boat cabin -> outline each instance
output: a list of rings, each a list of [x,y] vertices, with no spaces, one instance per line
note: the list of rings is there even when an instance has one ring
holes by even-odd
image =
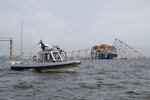
[[[66,53],[62,50],[56,50],[50,49],[46,49],[46,50],[38,52],[38,62],[44,63],[45,62],[59,62],[67,60],[66,59]]]

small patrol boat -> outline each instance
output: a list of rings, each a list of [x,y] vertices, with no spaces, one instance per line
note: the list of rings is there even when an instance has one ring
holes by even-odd
[[[50,49],[47,48],[39,52],[35,55],[33,56],[32,61],[33,62],[26,62],[14,63],[11,67],[12,70],[18,70],[16,71],[27,70],[32,69],[37,71],[40,72],[72,72],[76,71],[76,69],[81,62],[78,60],[68,60],[66,54],[67,53],[63,50],[61,50],[58,46],[54,46]]]

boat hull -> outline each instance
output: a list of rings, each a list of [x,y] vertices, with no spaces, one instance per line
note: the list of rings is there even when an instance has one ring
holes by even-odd
[[[75,71],[75,68],[79,66],[78,65],[81,63],[78,61],[62,61],[64,62],[59,62],[45,63],[40,63],[26,64],[15,64],[11,66],[11,69],[14,70],[21,71],[22,70],[26,70],[33,69],[39,72],[60,72],[71,71]]]

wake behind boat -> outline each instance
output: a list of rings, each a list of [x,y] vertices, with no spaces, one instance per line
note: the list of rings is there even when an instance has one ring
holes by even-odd
[[[19,70],[17,71],[26,70],[33,69],[39,72],[71,72],[69,71],[74,72],[78,66],[81,62],[78,60],[68,60],[66,55],[65,51],[61,50],[58,46],[54,46],[50,49],[47,48],[49,47],[43,48],[43,50],[39,52],[35,55],[33,57],[32,62],[28,63],[30,62],[26,62],[16,63],[11,66],[12,71],[13,70]]]

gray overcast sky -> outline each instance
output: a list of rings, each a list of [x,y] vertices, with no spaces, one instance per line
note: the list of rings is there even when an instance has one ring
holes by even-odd
[[[22,19],[24,21],[23,32],[23,46],[24,52],[30,52],[39,51],[37,44],[41,38],[45,43],[52,45],[60,45],[63,49],[68,50],[74,50],[79,49],[90,48],[96,44],[107,43],[111,44],[116,37],[122,40],[141,51],[145,54],[149,54],[150,48],[150,0],[0,0],[0,37],[13,37],[14,41],[14,51],[17,55],[20,51],[20,24]],[[5,53],[9,51],[3,50],[8,48],[4,42],[0,42],[0,53]]]

